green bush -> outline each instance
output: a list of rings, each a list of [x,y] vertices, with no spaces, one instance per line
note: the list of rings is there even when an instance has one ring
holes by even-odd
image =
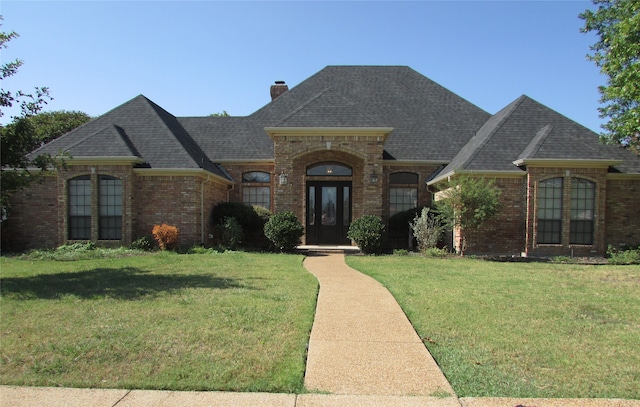
[[[437,258],[443,258],[448,256],[449,254],[446,248],[442,248],[433,247],[429,248],[428,248],[422,252],[424,256],[428,257]]]
[[[436,247],[444,231],[444,228],[436,215],[428,207],[424,207],[419,215],[418,213],[409,225],[418,243],[418,249],[422,252],[428,249]]]
[[[235,250],[243,239],[243,231],[242,227],[234,217],[228,217],[223,220],[221,225],[219,226],[221,230],[221,243],[224,248],[232,250]]]
[[[141,237],[131,243],[129,247],[133,250],[146,251],[152,251],[156,249],[157,245],[154,239],[150,234],[145,236]]]
[[[281,251],[288,251],[292,250],[300,243],[300,239],[304,232],[304,228],[293,212],[289,211],[285,211],[271,216],[264,226],[264,235],[271,241],[275,248]]]
[[[222,229],[219,228],[223,223],[226,218],[235,218],[242,229],[244,237],[242,242],[243,246],[262,247],[268,245],[263,231],[265,224],[271,216],[271,212],[264,207],[247,205],[242,203],[234,202],[223,202],[214,206],[211,213],[210,220],[210,228],[213,232],[216,243],[222,244],[223,238],[221,234]]]
[[[619,265],[640,264],[640,246],[636,249],[630,248],[626,250],[617,250],[610,245],[608,246],[607,255],[609,264]]]
[[[350,226],[347,237],[355,242],[363,253],[368,254],[374,254],[379,253],[382,251],[384,240],[384,230],[385,228],[380,217],[372,215],[365,215],[353,221]]]

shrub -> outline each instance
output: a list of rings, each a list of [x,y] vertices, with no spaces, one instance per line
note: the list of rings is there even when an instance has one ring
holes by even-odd
[[[448,256],[449,254],[448,250],[446,248],[430,247],[423,251],[423,255],[427,257],[438,258],[443,258]]]
[[[150,234],[145,236],[141,237],[131,243],[129,247],[133,250],[146,251],[153,251],[156,247],[156,243],[154,239]]]
[[[356,243],[362,252],[366,254],[372,254],[379,253],[382,251],[384,239],[384,225],[380,217],[372,215],[365,215],[351,222],[347,236]]]
[[[404,249],[394,249],[393,251],[393,255],[398,256],[408,256],[409,253],[408,250]]]
[[[223,220],[222,225],[219,225],[221,232],[221,243],[224,248],[228,249],[235,250],[242,240],[243,238],[243,231],[242,227],[234,217],[228,217]]]
[[[177,244],[178,240],[179,231],[177,227],[164,224],[160,225],[155,225],[152,230],[152,234],[154,238],[158,243],[161,250],[166,250],[172,248]]]
[[[609,245],[607,251],[607,255],[609,264],[619,265],[640,264],[640,246],[636,249],[630,248],[626,250],[618,250]]]
[[[241,227],[244,234],[243,245],[247,245],[259,247],[264,246],[266,241],[264,233],[264,226],[272,214],[268,209],[260,206],[252,206],[236,202],[221,202],[214,206],[211,213],[210,222],[210,227],[214,234],[215,239],[221,244],[223,239],[220,227],[226,218],[234,217]]]
[[[410,227],[418,243],[418,249],[422,252],[430,248],[436,247],[439,241],[444,229],[439,220],[432,212],[430,208],[424,207],[419,215],[416,215],[412,222],[410,223]]]
[[[304,232],[304,228],[292,211],[286,211],[271,216],[264,226],[264,234],[279,251],[287,251],[292,250],[300,243],[300,239]]]

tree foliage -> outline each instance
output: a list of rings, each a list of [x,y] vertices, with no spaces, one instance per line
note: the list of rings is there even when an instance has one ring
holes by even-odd
[[[596,11],[588,10],[579,15],[585,22],[582,32],[595,32],[600,38],[591,48],[592,53],[587,56],[600,68],[602,73],[608,77],[606,85],[599,88],[603,106],[599,108],[601,117],[610,119],[603,127],[605,131],[601,137],[605,142],[621,144],[640,155],[640,0],[592,0],[598,7]]]
[[[436,207],[444,221],[455,227],[460,227],[462,235],[462,246],[461,251],[463,255],[466,247],[466,230],[480,228],[485,222],[496,214],[500,208],[500,199],[501,191],[495,184],[495,180],[475,177],[467,175],[462,175],[451,179],[446,185],[442,198],[436,202]]]
[[[57,164],[50,155],[28,156],[27,154],[39,146],[40,142],[35,136],[34,126],[29,119],[40,112],[50,99],[48,87],[36,87],[33,92],[27,93],[20,91],[12,92],[4,88],[0,89],[0,105],[2,109],[18,106],[20,113],[12,118],[12,123],[7,126],[0,126],[0,155],[1,183],[2,187],[0,200],[4,218],[8,197],[13,193],[40,179],[46,171]],[[17,59],[0,65],[0,79],[3,80],[16,74],[23,62]],[[7,43],[19,36],[13,31],[8,33],[0,31],[0,48],[7,48]],[[0,118],[5,113],[0,109]]]

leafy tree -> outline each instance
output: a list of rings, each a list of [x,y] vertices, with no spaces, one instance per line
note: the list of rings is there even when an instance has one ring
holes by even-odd
[[[602,126],[607,131],[600,136],[602,140],[609,143],[619,143],[640,155],[640,0],[592,0],[598,7],[596,11],[588,10],[579,15],[585,22],[582,32],[596,32],[600,40],[590,47],[592,52],[588,57],[592,61],[600,68],[602,73],[608,76],[607,85],[600,87],[601,101],[605,106],[599,108],[600,116],[610,120]]]
[[[442,198],[434,203],[444,221],[454,227],[458,227],[462,236],[462,246],[459,250],[463,256],[467,246],[466,231],[473,229],[478,229],[498,212],[500,205],[499,199],[502,192],[495,185],[495,181],[466,175],[462,175],[451,179],[446,185]]]
[[[45,172],[56,165],[55,159],[48,155],[31,156],[27,154],[39,146],[41,142],[37,137],[34,125],[29,119],[39,113],[50,99],[48,87],[36,87],[32,93],[25,93],[21,91],[13,92],[0,88],[0,108],[6,108],[16,105],[20,107],[20,114],[13,117],[10,126],[0,126],[0,148],[1,190],[0,203],[2,207],[2,220],[5,216],[8,198],[13,193],[42,178]],[[23,62],[17,59],[0,65],[0,81],[15,75]],[[19,35],[13,31],[8,33],[0,31],[0,48],[7,48],[7,43]],[[0,117],[4,116],[2,110],[0,110]],[[34,168],[38,171],[28,170]]]
[[[45,112],[29,117],[29,119],[34,127],[35,135],[42,145],[47,143],[91,120],[91,116],[86,113],[79,111],[71,111],[61,110],[57,111]]]
[[[213,113],[208,116],[212,117],[230,117],[229,113],[225,110],[222,111],[224,112],[218,113]]]

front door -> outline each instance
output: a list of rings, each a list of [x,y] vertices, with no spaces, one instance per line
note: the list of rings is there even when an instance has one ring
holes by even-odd
[[[350,244],[347,234],[351,219],[351,181],[308,181],[307,186],[306,244],[326,244],[331,245]]]

